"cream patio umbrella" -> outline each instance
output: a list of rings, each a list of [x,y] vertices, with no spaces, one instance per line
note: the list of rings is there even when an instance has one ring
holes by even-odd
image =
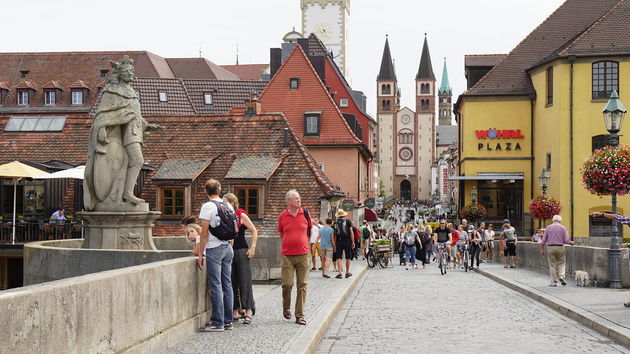
[[[16,213],[17,185],[17,179],[26,177],[29,178],[35,178],[43,176],[49,174],[46,172],[38,169],[19,162],[20,161],[14,161],[6,164],[0,165],[0,177],[9,178],[13,178],[14,186],[13,218],[12,229],[12,243],[15,244]]]

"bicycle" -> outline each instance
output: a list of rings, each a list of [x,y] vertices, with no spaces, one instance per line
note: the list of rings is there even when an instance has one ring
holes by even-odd
[[[470,255],[469,246],[467,242],[463,245],[463,250],[462,254],[464,265],[465,272],[467,272],[469,268],[469,263]]]
[[[445,244],[443,243],[438,243],[438,250],[439,266],[441,274],[444,275],[447,273],[448,256],[446,250]]]
[[[391,254],[391,246],[387,244],[373,244],[369,249],[366,258],[368,267],[372,268],[376,266],[377,262],[381,267],[381,268],[385,268],[389,266],[390,262]]]

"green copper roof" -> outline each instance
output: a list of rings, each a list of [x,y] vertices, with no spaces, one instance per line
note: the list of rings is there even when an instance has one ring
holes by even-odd
[[[451,89],[448,78],[448,74],[446,62],[446,58],[444,58],[444,64],[443,69],[442,80],[441,85],[439,90],[439,94],[451,94]]]
[[[625,107],[619,98],[618,94],[616,90],[614,90],[611,94],[610,98],[606,105],[602,111],[603,112],[613,112],[617,111],[622,112],[627,112]]]

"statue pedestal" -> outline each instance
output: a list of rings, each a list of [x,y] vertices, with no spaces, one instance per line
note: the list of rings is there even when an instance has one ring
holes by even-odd
[[[83,248],[98,249],[116,249],[139,250],[157,250],[152,239],[152,229],[154,225],[154,221],[159,217],[161,213],[156,211],[91,211],[77,213],[79,217],[83,220],[84,232],[84,239]]]

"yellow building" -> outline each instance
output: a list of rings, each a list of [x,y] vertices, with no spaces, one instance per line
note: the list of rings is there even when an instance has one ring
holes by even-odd
[[[528,211],[529,200],[542,192],[537,178],[545,167],[551,175],[547,194],[561,200],[563,223],[574,237],[603,236],[608,234],[610,222],[605,220],[594,220],[588,215],[593,211],[610,211],[610,199],[593,196],[582,187],[580,167],[592,151],[605,145],[607,140],[602,111],[612,91],[617,90],[623,102],[630,103],[630,34],[630,2],[618,0],[604,0],[592,1],[568,0],[531,33],[483,77],[459,97],[455,108],[460,131],[460,176],[451,177],[460,181],[460,207],[470,203],[473,189],[477,190],[478,202],[487,208],[489,221],[498,223],[507,217],[522,234],[530,235],[534,226]],[[620,197],[618,204],[620,213],[630,209],[630,197]],[[621,136],[621,144],[630,144],[630,138]]]

